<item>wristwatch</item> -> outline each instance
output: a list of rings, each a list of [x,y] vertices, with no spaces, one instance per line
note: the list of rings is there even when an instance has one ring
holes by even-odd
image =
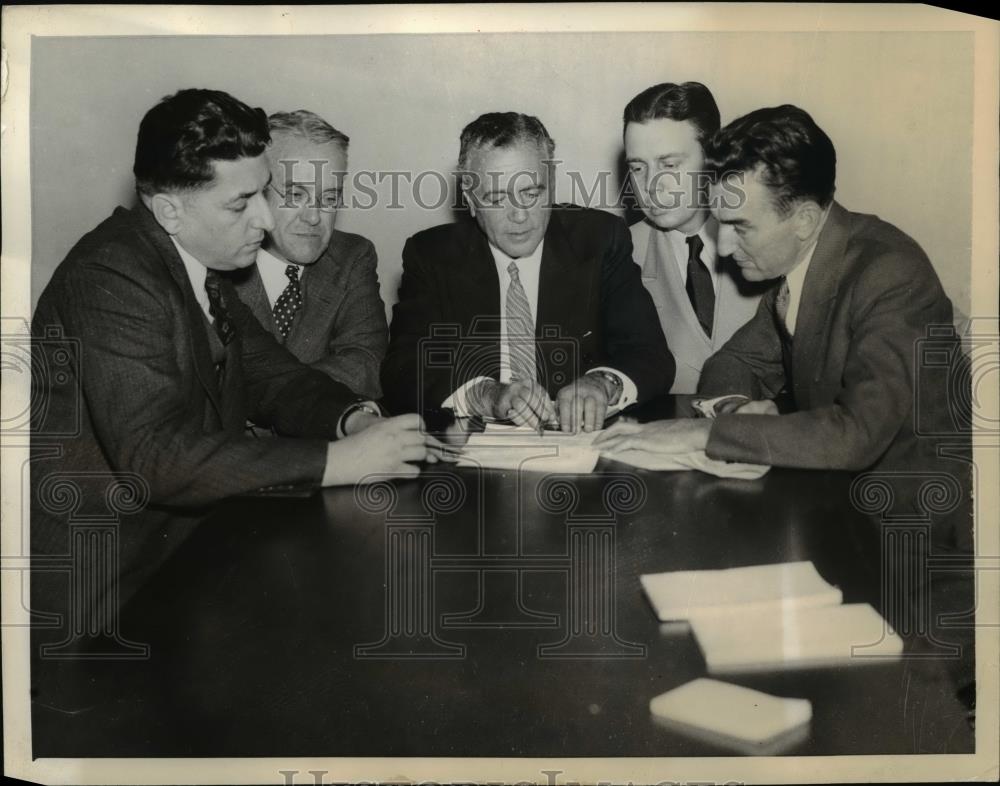
[[[349,417],[356,412],[366,412],[376,417],[383,417],[383,413],[376,402],[369,400],[360,399],[347,407],[342,414],[337,424],[336,432],[339,439],[347,436],[346,432],[344,428]]]
[[[617,403],[620,398],[623,391],[623,383],[621,379],[618,375],[608,371],[602,370],[589,371],[589,374],[601,377],[611,385],[611,393],[608,398],[608,404],[613,405]]]

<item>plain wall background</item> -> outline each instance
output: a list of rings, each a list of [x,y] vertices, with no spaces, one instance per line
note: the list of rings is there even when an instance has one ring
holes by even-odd
[[[134,202],[131,169],[137,127],[143,114],[163,96],[185,87],[220,88],[265,111],[312,109],[351,137],[351,170],[453,171],[461,127],[483,112],[514,109],[539,116],[557,142],[557,157],[564,161],[555,196],[570,199],[566,169],[578,170],[587,183],[606,170],[616,188],[621,150],[621,113],[629,98],[657,82],[699,80],[713,90],[725,122],[758,107],[792,102],[808,110],[834,141],[839,158],[837,198],[851,210],[878,214],[913,236],[928,253],[956,307],[968,315],[971,260],[972,35],[967,33],[667,33],[374,35],[370,36],[39,38],[33,40],[31,102],[32,305],[67,250],[117,206]],[[382,293],[388,307],[395,302],[404,240],[416,231],[453,218],[449,201],[432,211],[416,206],[404,190],[401,208],[344,209],[337,228],[369,236],[378,250]],[[437,180],[427,180],[425,197],[437,194]]]

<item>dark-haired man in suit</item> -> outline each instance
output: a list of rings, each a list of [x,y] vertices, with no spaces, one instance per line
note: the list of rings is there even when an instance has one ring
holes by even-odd
[[[698,392],[707,396],[742,394],[754,401],[750,411],[774,413],[766,416],[731,413],[712,419],[681,420],[643,425],[621,424],[603,436],[606,448],[641,442],[645,449],[674,453],[704,448],[711,458],[779,466],[823,469],[910,468],[932,465],[936,460],[936,440],[915,434],[916,385],[921,382],[922,416],[937,423],[933,433],[954,431],[946,387],[918,374],[914,351],[930,326],[951,326],[953,309],[929,260],[917,244],[897,228],[872,216],[851,213],[834,200],[836,156],[832,142],[804,110],[787,105],[755,111],[730,123],[707,143],[706,163],[717,179],[712,188],[712,208],[719,223],[719,253],[733,256],[747,280],[780,282],[763,298],[756,313],[704,366]],[[783,391],[790,394],[795,411],[780,415],[768,404]]]
[[[388,343],[388,329],[376,271],[377,261],[374,245],[363,237],[335,229],[347,163],[349,138],[311,111],[273,113],[268,119],[272,143],[267,152],[272,178],[267,193],[275,223],[257,256],[257,264],[236,275],[234,282],[239,296],[247,303],[260,322],[301,361],[323,372],[360,395],[374,400],[380,397],[379,369]]]
[[[387,402],[397,411],[432,411],[440,407],[456,413],[541,427],[545,422],[567,431],[600,429],[608,413],[668,391],[675,369],[652,303],[632,259],[628,231],[621,220],[599,210],[552,204],[550,174],[555,144],[538,118],[510,112],[484,114],[462,130],[459,160],[463,194],[474,220],[435,227],[409,238],[403,251],[403,272],[382,379]],[[451,339],[439,337],[433,353],[420,351],[435,326],[452,326]]]
[[[358,482],[372,472],[418,473],[411,463],[428,457],[419,417],[382,420],[348,387],[302,364],[263,329],[221,273],[252,266],[273,220],[264,194],[271,177],[264,151],[270,140],[266,115],[223,92],[190,88],[162,100],[145,115],[139,128],[134,167],[139,204],[131,210],[120,208],[74,246],[42,293],[32,322],[34,361],[40,369],[60,363],[50,336],[57,334],[79,342],[79,354],[60,382],[41,375],[33,395],[32,550],[37,559],[67,554],[75,511],[67,511],[54,494],[52,482],[89,483],[96,477],[128,476],[137,485],[132,498],[148,502],[118,521],[115,571],[100,573],[108,591],[119,578],[117,600],[124,602],[192,530],[211,504],[227,496],[287,486],[315,487]],[[43,611],[66,610],[72,597],[65,574],[36,571],[32,575],[32,606]],[[247,417],[273,427],[279,437],[256,440],[243,434]],[[101,506],[104,495],[80,503]],[[86,608],[95,599],[74,599]]]
[[[700,82],[666,83],[651,86],[634,97],[624,109],[624,149],[630,176],[644,219],[631,227],[634,260],[641,270],[643,283],[652,296],[666,339],[678,366],[671,393],[695,394],[703,365],[754,313],[766,285],[745,281],[735,260],[718,252],[718,224],[709,212],[707,177],[705,177],[703,142],[720,128],[720,112],[710,91]]]
[[[972,680],[972,625],[939,620],[938,614],[966,615],[973,609],[973,584],[960,555],[973,552],[970,500],[969,413],[961,410],[969,389],[952,400],[950,385],[968,385],[967,367],[952,328],[952,306],[928,257],[911,237],[877,217],[850,212],[834,200],[836,155],[832,141],[803,109],[786,105],[754,111],[728,124],[706,145],[706,162],[715,176],[711,207],[719,223],[719,253],[732,255],[749,281],[778,281],[762,298],[755,316],[705,363],[698,393],[711,397],[739,394],[750,402],[715,417],[614,425],[594,443],[610,456],[627,448],[662,454],[704,450],[713,459],[807,469],[868,471],[888,490],[892,516],[929,523],[931,549],[953,561],[947,574],[933,574],[921,559],[922,541],[914,537],[906,554],[896,552],[889,537],[880,544],[887,555],[869,554],[886,587],[905,594],[905,603],[890,602],[881,610],[898,630],[928,625],[936,641],[962,645],[961,657],[948,663],[960,687]],[[952,377],[921,367],[921,343],[934,335],[938,354],[955,359]],[[927,500],[928,492],[939,482],[956,491],[953,509]],[[783,393],[782,414],[773,401]],[[885,536],[893,529],[877,521]]]

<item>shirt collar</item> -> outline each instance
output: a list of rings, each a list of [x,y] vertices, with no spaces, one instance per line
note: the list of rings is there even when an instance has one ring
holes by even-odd
[[[829,214],[829,207],[824,212],[815,238],[808,248],[804,252],[801,259],[791,271],[786,275],[786,279],[790,292],[801,292],[808,269],[817,246],[819,237],[824,227]]]
[[[210,318],[208,297],[205,286],[208,268],[183,248],[174,236],[169,236],[180,257],[193,289],[196,300],[206,316]]]
[[[529,255],[515,259],[511,257],[490,242],[489,246],[496,264],[500,265],[506,269],[512,261],[516,261],[519,268],[524,264],[533,264],[540,263],[545,242],[543,238],[534,251]]]
[[[668,230],[667,235],[673,247],[675,256],[679,262],[687,263],[689,254],[687,240],[690,236],[697,235],[701,238],[704,247],[701,255],[702,259],[714,260],[716,256],[716,247],[717,225],[714,219],[710,214],[699,229],[694,233],[687,235],[678,230]],[[713,265],[709,265],[710,270]]]

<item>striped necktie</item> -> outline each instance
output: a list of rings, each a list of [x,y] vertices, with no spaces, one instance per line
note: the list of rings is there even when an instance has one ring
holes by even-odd
[[[213,320],[213,325],[217,334],[223,345],[227,345],[235,337],[235,330],[228,312],[225,307],[220,289],[220,277],[217,271],[209,269],[206,275],[205,288],[209,303],[209,313]]]
[[[506,300],[506,313],[507,335],[511,376],[512,380],[529,381],[536,381],[536,371],[534,325],[528,300],[519,278],[519,273],[516,261],[512,261],[507,268],[510,279]]]

